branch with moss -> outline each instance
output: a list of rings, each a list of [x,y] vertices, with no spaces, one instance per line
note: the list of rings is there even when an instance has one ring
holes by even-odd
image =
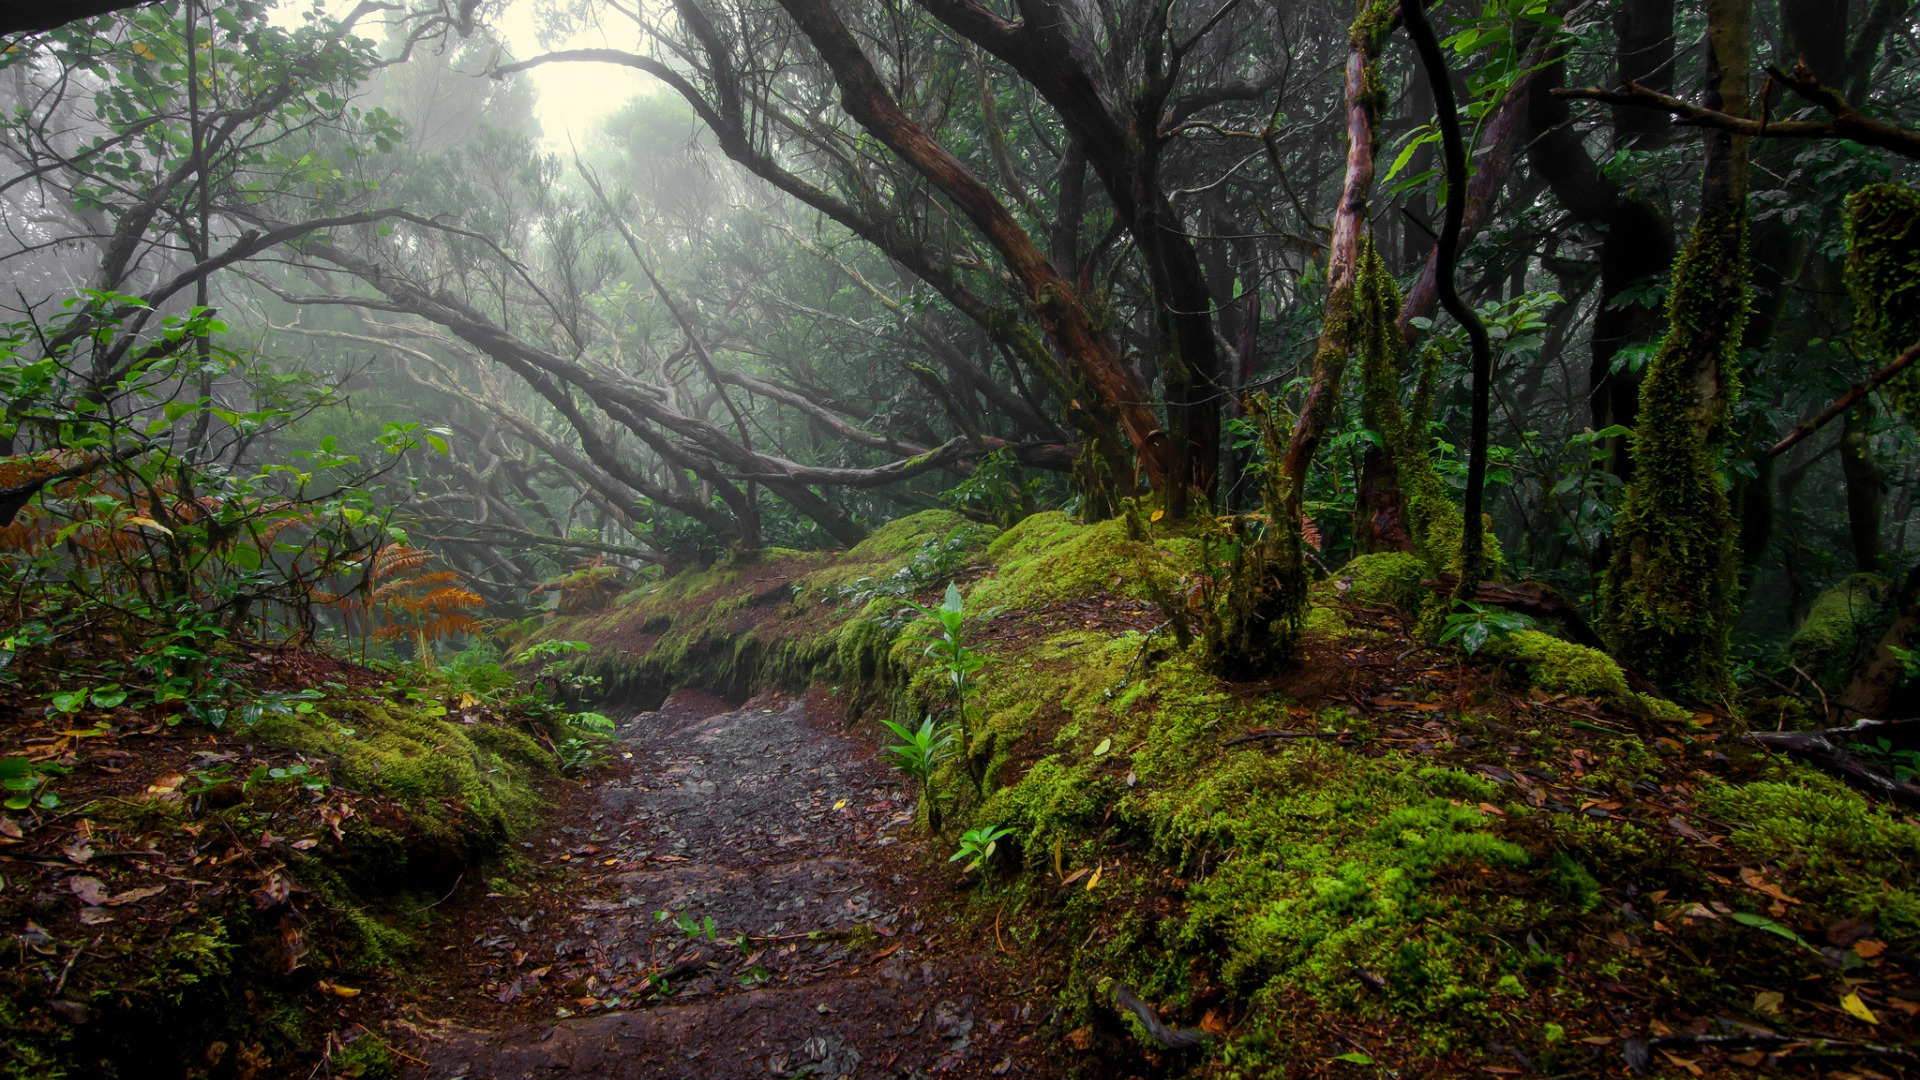
[[[1920,356],[1920,342],[1916,342],[1892,362],[1862,382],[1855,385],[1820,414],[1795,428],[1792,432],[1764,452],[1763,458],[1776,457],[1790,449],[1854,407],[1871,393],[1909,368]]]
[[[1836,90],[1820,84],[1803,61],[1790,72],[1769,66],[1769,76],[1808,102],[1829,112],[1830,121],[1798,120],[1773,122],[1764,113],[1758,120],[1696,105],[1629,80],[1622,90],[1610,90],[1597,87],[1555,89],[1550,92],[1557,97],[1595,101],[1614,105],[1653,109],[1670,113],[1678,124],[1719,130],[1740,136],[1759,138],[1846,139],[1891,151],[1905,157],[1920,159],[1920,133],[1867,116]]]

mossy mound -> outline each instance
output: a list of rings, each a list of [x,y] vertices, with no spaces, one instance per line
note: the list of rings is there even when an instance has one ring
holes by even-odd
[[[1324,599],[1341,598],[1363,605],[1386,605],[1410,612],[1418,612],[1432,591],[1421,584],[1428,573],[1423,560],[1413,553],[1384,552],[1359,556],[1351,560],[1332,577],[1314,586],[1315,597]]]
[[[581,664],[586,673],[601,677],[607,700],[651,708],[677,687],[699,688],[736,700],[764,687],[801,688],[846,669],[856,680],[876,677],[892,631],[875,626],[908,594],[943,584],[975,558],[999,532],[949,511],[931,510],[890,522],[841,555],[766,548],[751,559],[727,560],[686,570],[667,579],[643,581],[616,600],[606,612],[582,618],[557,618],[532,630],[527,640],[583,640],[592,648]]]
[[[365,792],[382,794],[405,807],[410,825],[433,841],[476,855],[490,853],[514,831],[534,821],[539,802],[534,782],[553,773],[553,757],[525,732],[504,724],[465,724],[448,720],[446,708],[430,702],[401,704],[349,697],[306,715],[288,714],[263,718],[253,731],[261,741],[328,761],[334,783]]]
[[[1843,688],[1857,663],[1873,650],[1893,619],[1891,581],[1876,574],[1856,574],[1820,593],[1786,647],[1789,659],[1832,693]]]
[[[1909,951],[1920,947],[1920,829],[1828,778],[1808,770],[1783,767],[1774,777],[1740,785],[1713,784],[1702,792],[1704,811],[1732,825],[1731,844],[1746,858],[1776,864],[1795,883],[1800,899],[1815,899],[1847,916],[1875,921],[1880,937]]]
[[[1559,639],[1538,630],[1522,630],[1490,641],[1486,648],[1489,656],[1507,661],[1516,667],[1528,684],[1545,692],[1604,698],[1614,700],[1626,698],[1630,692],[1625,676],[1616,662],[1600,650]]]
[[[986,550],[985,560],[995,572],[978,587],[973,602],[984,608],[1023,609],[1104,593],[1140,599],[1151,599],[1150,576],[1177,577],[1180,557],[1190,558],[1197,545],[1182,537],[1151,543],[1128,539],[1124,517],[1084,526],[1059,511],[1030,515],[997,538]]]

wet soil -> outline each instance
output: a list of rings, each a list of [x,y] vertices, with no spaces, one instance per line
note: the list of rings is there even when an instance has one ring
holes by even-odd
[[[870,746],[842,729],[842,706],[827,696],[762,696],[739,707],[685,690],[620,725],[614,764],[521,853],[550,873],[525,896],[491,894],[463,903],[427,1000],[416,1000],[415,1020],[388,1023],[394,1047],[409,1059],[408,1076],[438,1080],[549,1077],[779,1077],[1050,1076],[1058,1073],[1046,1054],[1044,994],[1009,956],[963,935],[947,914],[959,875],[926,849],[912,820],[913,798]]]

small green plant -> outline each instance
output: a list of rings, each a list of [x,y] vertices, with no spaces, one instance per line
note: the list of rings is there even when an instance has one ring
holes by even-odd
[[[615,730],[614,722],[609,718],[593,711],[562,714],[560,724],[563,732],[571,732],[554,745],[555,754],[562,771],[569,775],[577,775],[590,769],[598,760]]]
[[[1895,749],[1891,741],[1883,737],[1864,743],[1855,743],[1850,748],[1864,757],[1892,771],[1896,782],[1907,783],[1920,773],[1920,750],[1910,749]]]
[[[923,652],[945,673],[952,692],[952,702],[960,752],[967,766],[977,794],[984,781],[985,755],[978,752],[968,718],[968,706],[972,679],[989,662],[985,656],[965,643],[965,632],[968,615],[962,595],[954,583],[949,582],[941,605],[937,610],[907,601],[908,606],[924,615],[934,634]]]
[[[1010,448],[1001,448],[981,457],[972,474],[944,493],[943,498],[953,509],[977,518],[983,517],[1003,528],[1009,527],[1031,512],[1033,500],[1028,491],[1021,466]]]
[[[920,786],[920,796],[927,805],[929,831],[939,831],[941,816],[933,784],[933,774],[939,763],[951,755],[953,736],[950,726],[940,725],[929,715],[916,730],[889,719],[881,721],[905,742],[884,748],[895,758],[894,768],[914,778]]]
[[[66,768],[50,763],[34,762],[24,757],[0,757],[0,791],[5,791],[4,806],[11,811],[32,809],[49,810],[61,805],[58,796],[50,790],[52,779],[67,772]]]
[[[949,863],[969,858],[973,860],[963,868],[969,872],[979,870],[993,857],[997,850],[997,841],[1011,834],[1013,830],[988,825],[972,828],[960,836],[960,848],[949,859]]]
[[[99,687],[82,689],[52,695],[50,699],[51,710],[64,716],[69,716],[79,713],[89,706],[99,709],[112,709],[125,702],[130,695],[116,683],[109,683]]]
[[[904,566],[885,579],[861,578],[835,588],[831,595],[847,601],[858,609],[879,596],[899,598],[909,596],[943,577],[949,577],[963,565],[972,549],[980,542],[984,527],[974,522],[955,527],[943,536],[929,536],[923,540],[920,548]],[[899,623],[883,619],[890,630],[898,628]]]
[[[572,654],[585,654],[592,648],[588,643],[579,641],[544,641],[531,646],[513,658],[513,663],[517,665],[539,664],[533,679],[536,686],[545,686],[557,697],[566,694],[579,694],[599,687],[602,681],[601,677],[588,675],[573,669]]]
[[[1463,609],[1447,617],[1439,638],[1442,643],[1456,642],[1470,655],[1475,654],[1491,640],[1504,638],[1514,633],[1533,628],[1535,622],[1526,616],[1489,605],[1465,602],[1460,605]]]
[[[654,916],[657,922],[663,922],[671,919],[690,941],[698,940],[703,935],[711,942],[718,943],[716,924],[710,915],[697,922],[690,914],[684,912],[676,914],[665,910],[656,910]]]

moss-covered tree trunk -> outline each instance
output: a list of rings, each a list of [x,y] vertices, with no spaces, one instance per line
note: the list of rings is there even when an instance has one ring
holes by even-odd
[[[1736,359],[1748,307],[1746,189],[1747,140],[1710,130],[1706,133],[1700,214],[1674,269],[1668,312],[1670,323],[1643,384],[1632,442],[1633,473],[1615,524],[1613,554],[1601,590],[1601,628],[1617,657],[1675,694],[1698,699],[1722,689],[1735,586],[1737,526],[1719,474],[1728,410],[1738,386]],[[1705,105],[1743,116],[1748,106],[1751,0],[1708,0]]]
[[[1348,149],[1340,200],[1334,216],[1326,270],[1328,291],[1321,333],[1313,361],[1312,378],[1301,415],[1290,436],[1282,464],[1281,509],[1297,524],[1304,510],[1306,481],[1314,456],[1338,408],[1342,380],[1352,351],[1354,290],[1375,170],[1376,127],[1385,92],[1378,81],[1377,60],[1385,40],[1395,24],[1397,9],[1393,0],[1381,0],[1364,6],[1353,27],[1345,77]]]

